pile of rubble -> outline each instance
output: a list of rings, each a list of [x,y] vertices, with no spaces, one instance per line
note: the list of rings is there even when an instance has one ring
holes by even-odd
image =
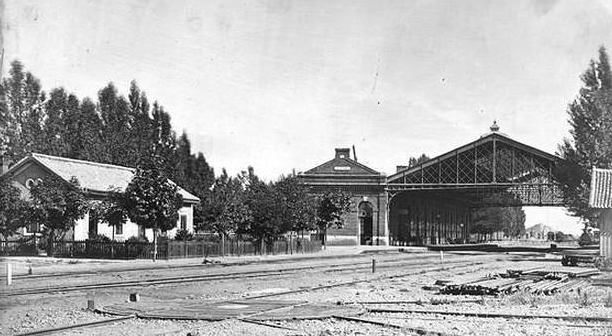
[[[551,295],[560,292],[570,292],[590,285],[590,277],[599,274],[598,269],[590,269],[568,270],[553,270],[555,271],[541,269],[521,270],[514,270],[508,269],[505,273],[488,275],[484,277],[472,280],[462,283],[455,283],[447,282],[439,290],[441,294],[464,295],[492,295],[509,294],[520,291],[524,291],[537,294]]]

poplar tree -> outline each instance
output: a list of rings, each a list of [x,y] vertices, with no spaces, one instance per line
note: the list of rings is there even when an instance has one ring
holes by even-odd
[[[41,104],[45,99],[45,94],[41,89],[40,82],[30,72],[25,72],[22,63],[16,60],[11,63],[9,77],[0,82],[0,129],[2,133],[0,137],[0,148],[4,153],[5,159],[15,162],[28,153],[35,150],[39,150],[43,142],[42,135],[42,121],[44,117],[44,111]]]
[[[580,76],[583,84],[577,97],[569,105],[567,109],[569,120],[571,138],[564,139],[558,150],[558,154],[564,159],[559,166],[557,174],[563,192],[564,202],[570,214],[580,217],[585,220],[585,224],[596,226],[597,210],[589,208],[588,204],[590,187],[591,171],[592,167],[605,168],[612,168],[612,74],[606,49],[602,46],[599,50],[599,56],[597,60],[591,60],[588,69]]]
[[[130,128],[130,122],[128,113],[129,109],[128,103],[124,97],[118,95],[117,90],[112,82],[98,92],[98,106],[103,124],[103,139],[105,151],[105,163],[109,163],[118,165],[135,167],[136,163],[131,161],[129,156],[124,155],[127,143],[129,145],[130,136],[129,132]]]
[[[75,134],[73,145],[74,146],[73,150],[79,155],[74,158],[97,162],[104,162],[104,150],[102,121],[96,110],[95,103],[88,98],[82,100],[79,110],[81,111],[77,123],[76,136]]]
[[[64,124],[67,117],[68,103],[68,95],[63,88],[57,88],[50,91],[49,99],[45,104],[46,117],[44,122],[44,126],[43,130],[44,134],[44,147],[43,152],[46,154],[58,156],[66,156],[68,144],[66,140],[68,134]],[[78,108],[78,100],[77,104],[76,108]]]

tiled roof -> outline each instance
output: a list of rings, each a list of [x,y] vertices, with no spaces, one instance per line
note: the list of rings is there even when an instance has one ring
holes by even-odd
[[[612,169],[603,169],[593,168],[592,174],[591,187],[590,197],[589,201],[589,205],[594,208],[612,208]]]
[[[90,191],[103,192],[107,192],[112,189],[116,189],[120,191],[124,191],[132,179],[136,169],[118,166],[54,156],[32,153],[31,158],[50,170],[65,180],[69,181],[72,177],[76,177],[81,187]],[[178,190],[185,201],[198,202],[199,198],[183,189],[180,186]]]

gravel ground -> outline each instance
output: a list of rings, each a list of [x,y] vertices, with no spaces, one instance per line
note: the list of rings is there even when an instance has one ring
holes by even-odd
[[[447,270],[415,274],[424,267],[410,266],[410,261],[417,261],[426,255],[399,254],[375,255],[379,267],[375,275],[368,272],[323,272],[312,270],[270,278],[254,278],[195,283],[187,283],[137,288],[119,288],[82,292],[71,292],[30,296],[0,298],[0,335],[10,335],[40,329],[111,318],[86,310],[87,299],[94,298],[98,307],[125,302],[130,292],[137,291],[143,299],[168,300],[186,299],[198,302],[205,300],[246,298],[264,293],[276,292],[356,280],[371,279],[358,284],[304,293],[285,295],[273,299],[299,300],[331,304],[368,301],[449,300],[458,301],[475,299],[468,296],[443,296],[421,288],[440,279],[469,279],[509,269],[525,269],[535,267],[558,267],[559,263],[534,259],[519,261],[512,255],[480,256],[461,256],[467,260],[486,259],[486,263],[457,268],[447,264]],[[74,329],[61,335],[299,335],[412,335],[409,330],[332,319],[287,321],[279,324],[299,331],[287,330],[252,324],[236,320],[228,320],[220,322],[132,319],[91,328]],[[612,335],[612,323],[585,323],[581,321],[565,321],[545,319],[486,319],[434,314],[378,314],[368,313],[361,318],[456,335]],[[520,294],[498,298],[486,298],[477,303],[429,304],[418,305],[400,304],[385,306],[396,308],[456,311],[612,317],[612,289],[597,288],[575,293],[563,293],[548,297]],[[128,277],[141,278],[191,274],[195,272],[229,272],[259,269],[272,269],[280,266],[262,264],[208,268],[195,270],[163,270],[135,272]],[[20,286],[40,287],[45,284],[94,282],[101,281],[124,280],[127,275],[118,273],[80,277],[63,277],[48,281],[25,281]],[[288,264],[284,266],[331,264],[334,260],[319,261],[312,259]],[[384,269],[385,263],[405,259],[407,265]],[[401,273],[414,275],[389,279],[380,277]],[[427,267],[443,266],[439,261],[432,261]],[[64,269],[57,267],[54,271],[59,272]],[[356,260],[367,261],[369,257]]]

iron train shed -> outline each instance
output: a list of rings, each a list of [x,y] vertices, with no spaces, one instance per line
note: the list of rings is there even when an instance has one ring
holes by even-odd
[[[558,183],[555,178],[555,171],[560,158],[515,140],[500,132],[495,122],[490,132],[473,141],[412,167],[400,166],[395,174],[386,176],[350,158],[350,149],[338,148],[333,159],[298,175],[315,193],[329,190],[340,189],[352,195],[352,211],[345,215],[345,228],[328,231],[329,244],[396,245],[413,245],[440,244],[465,240],[469,231],[471,210],[478,207],[507,206],[562,206],[562,194]]]

